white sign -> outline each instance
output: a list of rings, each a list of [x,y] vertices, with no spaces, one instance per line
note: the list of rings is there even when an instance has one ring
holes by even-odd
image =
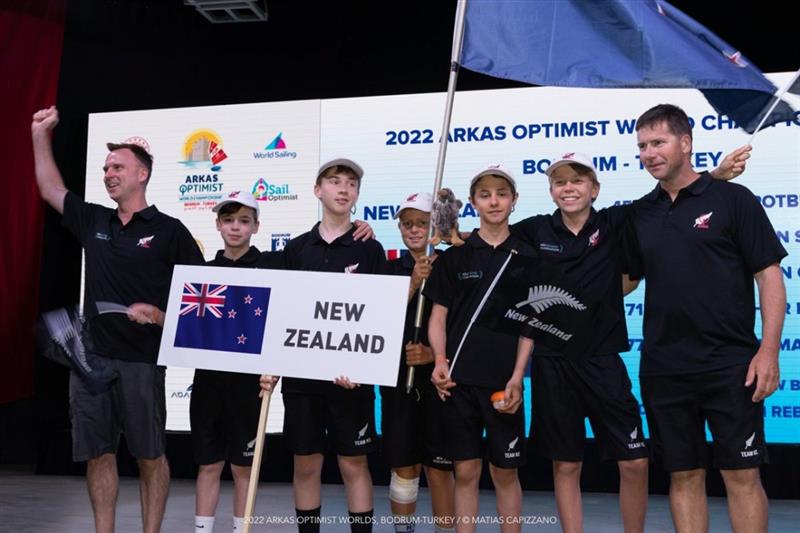
[[[408,277],[362,274],[268,270],[178,265],[174,270],[158,362],[162,365],[306,378],[332,381],[339,376],[346,376],[356,383],[394,386],[397,379],[409,282]]]

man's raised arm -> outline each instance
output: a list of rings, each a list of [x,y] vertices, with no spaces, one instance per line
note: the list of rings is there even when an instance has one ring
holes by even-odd
[[[31,127],[36,179],[42,199],[60,214],[63,214],[64,201],[67,191],[62,177],[53,157],[51,135],[59,120],[58,112],[55,106],[50,107],[36,112],[33,116]]]

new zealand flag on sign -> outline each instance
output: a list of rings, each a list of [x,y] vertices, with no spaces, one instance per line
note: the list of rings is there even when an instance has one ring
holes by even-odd
[[[198,283],[185,283],[183,290],[174,346],[179,347],[257,354],[261,351],[270,296],[270,288]]]

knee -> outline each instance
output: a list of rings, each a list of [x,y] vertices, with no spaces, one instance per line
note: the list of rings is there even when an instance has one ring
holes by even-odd
[[[490,464],[489,469],[492,480],[495,486],[505,486],[516,483],[518,479],[517,468],[500,468]]]
[[[674,487],[678,487],[700,485],[705,485],[705,469],[695,469],[691,470],[673,472],[670,474],[671,486]]]
[[[442,470],[437,468],[427,467],[425,469],[425,475],[429,486],[432,485],[441,486],[452,483],[453,477],[453,472],[448,470]]]
[[[344,480],[345,479],[354,479],[368,472],[368,465],[366,456],[339,456],[338,461],[340,472]]]
[[[555,477],[580,477],[582,466],[582,462],[576,461],[553,461],[553,472]]]
[[[637,459],[620,461],[618,462],[620,474],[621,477],[640,477],[647,474],[648,468],[648,459],[644,458]]]
[[[481,460],[469,460],[467,461],[456,461],[454,465],[456,483],[461,485],[466,484],[473,484],[477,485],[480,479],[482,464]]]
[[[104,470],[105,469],[116,468],[116,454],[106,453],[94,458],[88,459],[88,467],[91,468]]]
[[[164,455],[158,457],[153,459],[145,459],[141,458],[137,459],[137,462],[140,472],[144,474],[147,474],[160,471],[164,469],[168,469],[168,464]]]
[[[759,468],[749,468],[751,469],[733,470],[720,470],[727,492],[742,491],[750,491],[760,489],[761,485]]]
[[[197,468],[197,475],[202,476],[218,476],[222,474],[222,468],[226,465],[222,460],[217,462],[206,465],[199,465]]]
[[[250,466],[236,465],[231,464],[231,472],[235,482],[245,482],[249,481],[250,476],[252,468]]]
[[[303,479],[315,477],[321,475],[322,460],[315,455],[311,455],[309,456],[295,456],[294,461],[294,477]]]
[[[394,470],[391,474],[391,479],[389,489],[390,500],[400,504],[408,504],[416,502],[418,497],[419,477],[411,478],[400,477]]]

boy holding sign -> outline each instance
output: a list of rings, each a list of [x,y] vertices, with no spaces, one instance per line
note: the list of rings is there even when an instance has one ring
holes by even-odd
[[[196,503],[195,530],[213,531],[216,509],[219,498],[220,478],[226,460],[230,462],[234,485],[233,512],[233,532],[242,530],[248,488],[252,466],[260,406],[259,395],[261,388],[258,375],[203,369],[195,369],[190,406],[191,435],[194,460],[199,465],[196,484]],[[245,191],[233,191],[211,209],[217,214],[216,225],[225,245],[207,265],[221,267],[282,269],[283,259],[280,252],[261,252],[251,244],[251,238],[259,229],[259,206],[252,194]],[[164,312],[149,304],[137,303],[130,306],[129,317],[137,322],[164,325]],[[266,375],[261,377],[265,389],[271,388],[277,379]],[[237,314],[233,311],[227,318],[235,318]]]
[[[285,409],[284,432],[288,446],[294,454],[294,493],[299,532],[319,531],[321,507],[321,479],[325,433],[331,435],[345,487],[352,532],[372,531],[373,511],[372,482],[368,467],[366,454],[374,451],[376,444],[374,417],[374,392],[371,386],[360,387],[341,375],[332,383],[308,379],[284,378],[282,391]],[[387,267],[383,247],[375,240],[358,241],[354,239],[355,226],[351,221],[351,212],[358,198],[363,169],[353,161],[339,158],[324,163],[318,171],[314,191],[322,206],[322,219],[308,232],[290,241],[284,251],[286,269],[349,273],[384,273]]]
[[[260,407],[259,395],[260,389],[258,375],[197,369],[194,375],[190,408],[191,431],[194,460],[199,466],[196,485],[196,505],[195,530],[213,530],[215,513],[219,497],[220,478],[226,459],[230,462],[234,485],[234,533],[242,529]],[[217,213],[216,225],[225,245],[208,264],[212,266],[247,268],[282,268],[281,252],[261,252],[250,244],[251,238],[259,230],[259,206],[252,194],[246,191],[234,191],[214,206],[213,212]]]

